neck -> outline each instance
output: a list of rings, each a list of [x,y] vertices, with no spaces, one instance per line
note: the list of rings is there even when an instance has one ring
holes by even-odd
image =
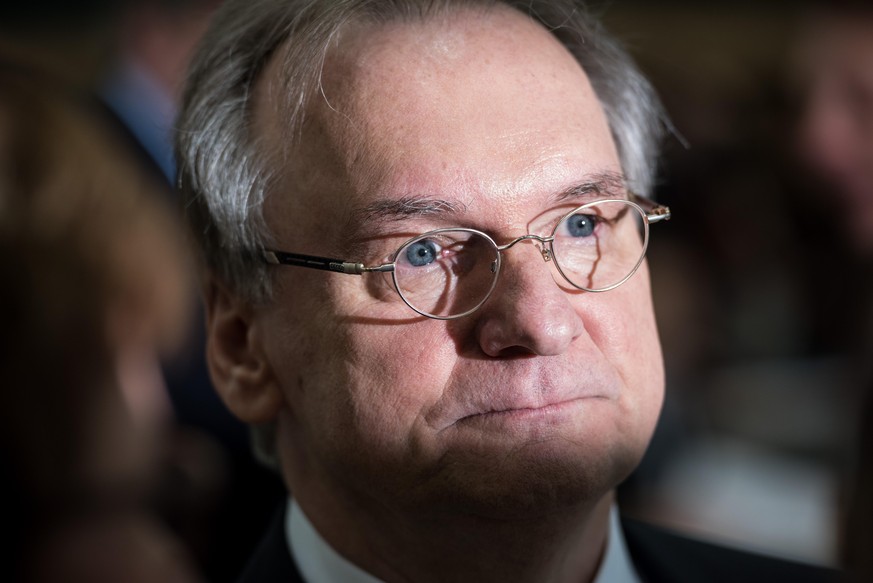
[[[285,478],[298,503],[322,538],[345,558],[385,582],[404,581],[500,581],[574,583],[594,581],[606,546],[613,495],[610,491],[595,501],[538,515],[501,519],[445,511],[409,514],[364,496],[356,496],[325,487],[323,482],[292,477],[286,472]]]
[[[500,581],[574,583],[593,581],[601,561],[607,538],[612,495],[608,494],[589,508],[526,520],[499,520],[470,516],[415,517],[410,519],[384,512],[374,514],[358,511],[347,521],[324,516],[317,506],[312,522],[330,545],[352,562],[384,581]]]

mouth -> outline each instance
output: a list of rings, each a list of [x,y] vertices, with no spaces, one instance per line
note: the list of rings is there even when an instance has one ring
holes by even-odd
[[[479,412],[467,415],[457,420],[455,424],[459,424],[480,422],[485,423],[494,422],[498,423],[507,422],[515,422],[558,421],[570,414],[584,402],[594,400],[603,400],[607,397],[595,396],[588,396],[584,397],[578,397],[534,407],[512,407]]]
[[[448,387],[443,396],[427,413],[427,424],[439,432],[451,427],[458,429],[464,427],[490,430],[513,429],[538,426],[553,426],[579,422],[584,415],[599,414],[592,409],[602,402],[619,400],[622,391],[620,378],[605,366],[601,366],[593,359],[579,359],[566,363],[544,363],[540,360],[505,363],[501,366],[484,369],[463,370]]]

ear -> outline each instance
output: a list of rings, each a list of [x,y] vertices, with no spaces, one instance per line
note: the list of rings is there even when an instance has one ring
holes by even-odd
[[[225,404],[235,416],[247,423],[261,423],[274,420],[283,402],[282,393],[263,347],[258,321],[251,305],[240,298],[212,276],[206,281],[205,294],[207,339],[206,358],[211,378],[215,387]]]

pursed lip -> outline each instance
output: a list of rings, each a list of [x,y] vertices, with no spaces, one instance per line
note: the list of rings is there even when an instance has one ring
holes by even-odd
[[[577,397],[533,407],[522,407],[491,410],[469,414],[459,419],[454,423],[461,423],[478,419],[495,418],[507,418],[514,417],[519,419],[528,417],[530,418],[541,417],[553,414],[558,414],[581,401],[589,399],[601,399],[606,397],[592,396],[585,397]]]
[[[444,396],[443,400],[431,412],[430,425],[439,430],[472,422],[536,419],[569,413],[583,401],[594,399],[616,399],[620,393],[620,383],[616,375],[586,367],[581,367],[568,370],[549,367],[539,367],[522,371],[510,369],[468,379],[465,383],[451,387]]]

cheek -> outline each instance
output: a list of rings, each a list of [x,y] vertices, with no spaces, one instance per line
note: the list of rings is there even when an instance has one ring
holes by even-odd
[[[313,386],[307,377],[305,383],[321,393],[317,396],[310,394],[305,400],[307,410],[301,420],[307,427],[307,442],[319,464],[338,481],[363,488],[375,480],[385,482],[410,480],[425,471],[431,455],[422,455],[435,450],[434,437],[426,422],[427,412],[441,399],[455,360],[438,347],[449,345],[435,330],[444,329],[436,320],[400,326],[350,324],[347,329],[345,352],[334,361],[337,373],[329,377],[321,373],[321,378],[333,386]],[[311,422],[320,419],[318,426]]]
[[[586,328],[597,345],[606,353],[612,354],[622,360],[635,360],[642,356],[658,356],[660,351],[648,278],[648,273],[641,270],[619,288],[598,294],[590,294],[584,299],[591,303],[582,308],[582,315]]]
[[[365,439],[377,438],[387,446],[386,441],[406,442],[410,440],[429,410],[442,398],[456,363],[457,356],[447,335],[444,323],[433,320],[425,320],[403,326],[367,325],[355,325],[350,328],[349,349],[345,363],[348,380],[348,396],[353,405],[355,430]]]
[[[604,293],[602,297],[593,298],[590,310],[584,311],[585,326],[593,341],[607,360],[611,363],[624,382],[627,406],[641,409],[659,411],[663,392],[664,374],[661,350],[651,297],[648,274],[644,264],[635,276],[619,288]]]
[[[287,270],[276,280],[273,308],[262,318],[264,330],[264,348],[274,377],[284,397],[286,406],[296,419],[310,421],[315,426],[327,424],[330,420],[330,409],[338,404],[337,389],[345,384],[341,356],[347,352],[343,328],[332,314],[330,298],[330,280],[339,276],[304,273],[302,278],[298,271]]]
[[[278,327],[285,331],[275,355],[284,373],[283,384],[290,407],[304,409],[295,416],[320,434],[323,445],[333,450],[364,449],[370,455],[377,449],[391,455],[422,436],[416,435],[428,410],[441,398],[457,358],[443,322],[416,317],[408,308],[375,300],[362,279],[336,275],[326,280],[326,285],[317,295],[290,309],[285,323]]]

